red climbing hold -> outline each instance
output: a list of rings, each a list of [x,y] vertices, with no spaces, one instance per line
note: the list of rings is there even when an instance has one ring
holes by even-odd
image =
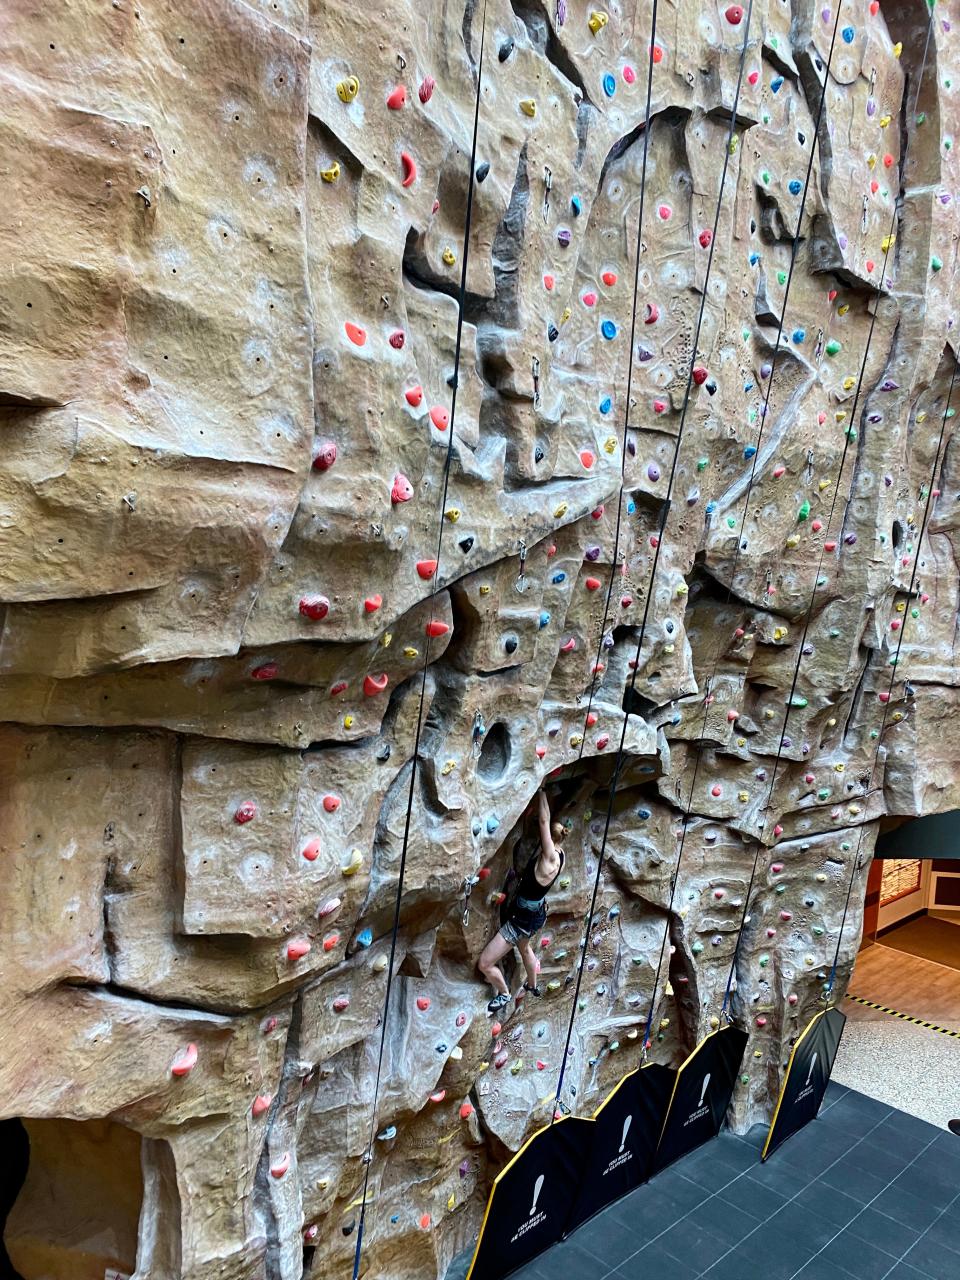
[[[433,94],[435,88],[436,82],[432,76],[426,75],[419,86],[418,95],[422,104],[427,104],[430,100]]]
[[[408,403],[413,407],[418,407],[422,403],[423,395],[422,387],[418,386],[408,389],[405,393],[405,397]]]
[[[654,303],[646,303],[645,308],[644,323],[649,325],[655,323],[659,318],[660,314],[659,307]]]
[[[417,562],[416,567],[417,572],[421,579],[428,580],[433,577],[436,573],[438,565],[438,561],[434,560],[424,560]]]
[[[742,20],[744,11],[740,5],[735,4],[729,6],[725,11],[726,20],[732,25],[739,25]]]
[[[307,843],[302,850],[302,857],[309,862],[313,862],[318,858],[321,848],[321,842],[319,838],[314,838]]]
[[[604,271],[601,276],[603,283],[609,287],[613,287],[617,282],[618,277],[616,273],[612,271]]]
[[[347,321],[344,326],[345,331],[348,338],[352,343],[360,347],[364,346],[367,338],[366,332],[363,328]]]
[[[324,810],[328,813],[334,813],[341,807],[341,799],[337,796],[332,794],[328,794],[323,797],[322,803]]]
[[[555,284],[555,278],[552,274],[546,273],[543,277],[544,288],[548,291],[553,291]]]
[[[179,1078],[185,1077],[193,1069],[198,1059],[198,1046],[194,1043],[189,1043],[174,1059],[170,1069],[172,1075]]]
[[[776,838],[783,834],[784,829],[781,824],[777,823],[773,829],[773,833]]]
[[[398,330],[390,334],[388,338],[389,345],[394,349],[399,350],[403,348],[405,340],[405,335],[402,330]]]
[[[816,519],[811,523],[811,527],[814,532],[818,532],[822,529],[823,525],[821,520]]]
[[[537,757],[542,760],[546,753],[546,747],[542,745],[537,745],[535,749]]]
[[[318,622],[327,616],[330,606],[329,600],[324,595],[308,595],[301,598],[299,604],[299,613],[303,616]]]
[[[653,409],[656,414],[663,414],[667,408],[667,404],[662,400],[656,398],[653,402]]]
[[[343,995],[336,997],[332,1003],[332,1007],[334,1011],[339,1013],[344,1011],[350,1006],[350,998],[346,995]]]
[[[663,50],[660,46],[656,44],[652,46],[652,60],[654,64],[658,64],[662,62],[663,56]]]
[[[757,70],[753,70],[748,73],[748,81],[751,86],[755,86],[759,79],[759,73]]]
[[[598,298],[596,293],[592,291],[588,291],[582,295],[582,303],[589,308],[591,308],[596,305]]]
[[[407,151],[402,151],[400,156],[403,176],[401,184],[403,188],[409,188],[416,181],[417,175],[417,164]]]
[[[466,1119],[474,1113],[474,1108],[468,1101],[461,1104],[459,1111],[460,1119]]]
[[[303,1232],[303,1239],[305,1244],[312,1244],[318,1238],[319,1232],[319,1225],[315,1223],[307,1226]]]
[[[434,1103],[439,1103],[443,1101],[446,1095],[446,1089],[441,1089],[432,1094],[429,1095],[429,1100]]]
[[[236,810],[234,816],[234,821],[239,825],[243,825],[251,821],[257,815],[257,807],[255,803],[251,801],[244,801]]]
[[[340,939],[339,934],[334,933],[325,938],[322,945],[324,953],[328,953],[336,947]]]
[[[560,646],[560,652],[567,653],[574,651],[576,648],[576,638],[571,637]]]
[[[873,273],[875,266],[875,261],[867,259],[865,264],[867,273]]]
[[[620,600],[620,604],[622,608],[628,608],[632,605],[633,601],[632,596],[628,595],[623,595]]]
[[[314,470],[322,472],[328,470],[337,460],[337,444],[332,440],[327,439],[314,443],[312,466]]]
[[[590,513],[592,518],[595,520],[599,520],[603,517],[605,510],[604,504],[600,504]]]
[[[286,1174],[290,1167],[291,1161],[291,1157],[288,1151],[275,1163],[270,1166],[270,1172],[272,1177],[276,1179],[280,1179]]]
[[[382,604],[382,596],[378,594],[367,598],[364,600],[364,609],[366,613],[371,614],[379,610]]]
[[[398,85],[388,96],[386,101],[389,108],[393,110],[399,110],[405,105],[406,99],[406,88],[402,85]]]
[[[286,952],[288,960],[295,962],[309,953],[311,949],[311,943],[305,939],[294,939],[289,942],[287,946]]]
[[[261,681],[267,681],[276,678],[279,672],[278,664],[274,662],[268,662],[255,667],[250,673],[252,678]]]
[[[416,1000],[416,1005],[419,1011],[426,1011],[429,1009],[431,1001],[427,996],[419,996]]]
[[[698,386],[701,386],[706,380],[708,376],[708,371],[705,367],[699,366],[695,366],[692,375],[694,383]]]
[[[715,797],[720,797],[722,794],[722,788],[718,785],[714,785],[711,789],[711,795]]]
[[[585,469],[590,469],[596,460],[595,455],[589,450],[582,450],[579,456],[581,463]]]
[[[348,687],[348,681],[338,681],[330,687],[330,696],[336,696],[346,691]]]
[[[701,247],[705,249],[709,247],[712,242],[713,237],[713,233],[711,229],[705,228],[699,234],[698,239]]]
[[[589,577],[585,579],[585,586],[588,591],[596,591],[602,585],[601,580],[593,577]]]
[[[828,291],[828,301],[832,303],[836,299],[838,292],[835,288]]]
[[[786,468],[783,464],[779,464],[773,469],[773,474],[774,478],[778,479],[782,477],[785,473]]]
[[[253,1117],[258,1118],[269,1110],[272,1101],[272,1097],[268,1095],[259,1095],[254,1098],[251,1109]]]
[[[363,691],[366,696],[374,696],[386,690],[389,680],[388,673],[383,673],[378,676],[366,675],[363,682]]]
[[[429,1214],[422,1214],[419,1220],[419,1224],[420,1228],[425,1230],[429,1228],[431,1223],[431,1218]]]
[[[666,221],[670,219],[672,215],[672,209],[669,205],[661,204],[658,208],[658,214],[661,219],[662,220]]]
[[[833,540],[824,542],[824,546],[825,550],[829,552],[836,550],[837,542]]]
[[[727,718],[728,722],[733,723],[738,719],[740,712],[736,709],[732,708],[727,711]]]
[[[437,430],[442,431],[446,431],[449,425],[449,412],[444,406],[434,406],[430,411],[430,418]]]
[[[490,866],[485,866],[480,869],[477,874],[480,881],[485,880],[492,874]]]
[[[601,734],[596,740],[597,749],[601,751],[605,749],[609,743],[609,735],[605,734]]]
[[[890,168],[894,162],[894,156],[890,153],[885,153],[883,157],[883,161],[884,167]]]
[[[426,635],[432,638],[436,638],[447,634],[450,630],[449,625],[439,620],[431,620],[426,624],[425,631]]]
[[[391,492],[391,499],[394,504],[404,503],[410,500],[414,494],[413,486],[408,479],[403,473],[396,473],[394,477]]]
[[[586,717],[586,723],[587,727],[592,727],[597,723],[599,718],[597,712],[590,711]]]

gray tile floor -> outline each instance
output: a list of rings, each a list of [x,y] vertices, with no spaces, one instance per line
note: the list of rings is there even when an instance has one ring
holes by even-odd
[[[960,1137],[832,1081],[818,1119],[788,1141],[762,1166],[758,1155],[767,1131],[758,1127],[742,1138],[727,1132],[603,1212],[513,1276],[513,1280],[767,1280],[960,1280]],[[446,1280],[463,1280],[470,1262],[470,1251],[453,1262]]]

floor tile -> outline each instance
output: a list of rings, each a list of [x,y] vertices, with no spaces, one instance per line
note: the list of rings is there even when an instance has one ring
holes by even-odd
[[[864,1209],[861,1202],[824,1183],[818,1181],[805,1188],[791,1203],[790,1208],[794,1213],[817,1219],[832,1226],[835,1230],[844,1228]]]
[[[740,1209],[759,1222],[763,1222],[785,1204],[786,1197],[773,1189],[747,1178],[740,1178],[720,1192],[718,1198]]]
[[[612,1270],[641,1248],[648,1241],[628,1226],[622,1217],[616,1217],[608,1212],[602,1212],[577,1229],[568,1240],[606,1264],[606,1270]]]
[[[870,1207],[921,1232],[930,1227],[942,1212],[942,1208],[934,1205],[907,1188],[907,1179],[902,1187],[892,1186],[883,1192],[871,1203]]]
[[[844,1228],[850,1234],[873,1245],[898,1260],[919,1237],[920,1233],[918,1229],[902,1223],[880,1212],[875,1207],[867,1207]]]
[[[823,1172],[819,1177],[820,1181],[865,1204],[884,1191],[891,1180],[874,1174],[868,1170],[859,1167],[849,1161],[842,1160]]]
[[[603,1273],[595,1256],[586,1250],[580,1248],[572,1238],[553,1247],[536,1260],[537,1267],[544,1277],[550,1277],[550,1280],[585,1280]]]
[[[657,1245],[651,1245],[611,1275],[610,1280],[641,1280],[645,1278],[660,1280],[696,1280],[697,1271],[685,1262],[675,1258]],[[591,1280],[587,1275],[580,1280]]]
[[[842,1270],[834,1261],[824,1261],[824,1255],[820,1254],[811,1259],[791,1280],[853,1280],[849,1273]],[[881,1280],[882,1272],[875,1279]]]
[[[946,1247],[943,1243],[926,1233],[904,1254],[903,1261],[939,1280],[953,1280],[960,1277],[960,1253]]]
[[[844,1231],[826,1246],[818,1256],[823,1260],[834,1265],[838,1270],[845,1271],[858,1280],[878,1280],[897,1260],[873,1245],[853,1235],[848,1231]]]

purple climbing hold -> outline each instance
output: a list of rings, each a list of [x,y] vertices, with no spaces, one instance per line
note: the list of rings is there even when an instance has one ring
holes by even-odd
[[[892,484],[892,476],[887,473],[884,477],[884,483],[885,487],[890,487]]]
[[[655,482],[659,480],[661,473],[659,468],[656,464],[651,462],[647,468],[647,475],[650,481]]]
[[[572,239],[572,234],[569,229],[561,227],[557,231],[557,240],[559,245],[563,248],[569,247]]]
[[[584,554],[586,559],[591,562],[595,562],[599,557],[601,548],[598,546],[592,546],[594,547],[587,548]]]
[[[768,378],[772,372],[772,364],[769,362],[764,362],[760,368],[760,377],[764,379]]]
[[[844,541],[847,545],[854,545],[857,541],[857,537],[856,533],[851,532],[845,536]]]
[[[840,248],[845,251],[848,246],[848,240],[845,234],[841,234],[838,236],[838,240]]]
[[[880,390],[885,391],[890,391],[899,389],[899,384],[890,378],[886,378],[880,385]]]

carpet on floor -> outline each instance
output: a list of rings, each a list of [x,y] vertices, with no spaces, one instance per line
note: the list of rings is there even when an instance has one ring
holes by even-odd
[[[932,916],[923,916],[895,928],[878,939],[878,944],[908,953],[955,969],[960,970],[960,924],[955,924]]]

